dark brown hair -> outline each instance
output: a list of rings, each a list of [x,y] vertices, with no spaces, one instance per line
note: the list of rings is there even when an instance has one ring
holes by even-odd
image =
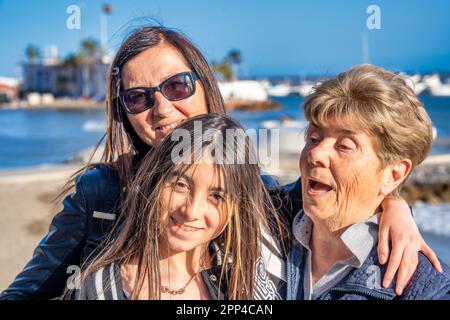
[[[160,26],[147,26],[138,29],[125,39],[117,53],[110,68],[107,85],[106,108],[106,119],[107,123],[106,142],[102,157],[100,162],[117,169],[122,190],[129,188],[132,178],[133,167],[132,157],[140,152],[145,153],[151,146],[146,145],[135,132],[126,116],[118,98],[118,94],[122,87],[120,80],[120,74],[125,63],[140,53],[163,43],[171,45],[182,54],[190,68],[196,72],[204,89],[208,111],[220,114],[225,114],[224,103],[216,81],[214,72],[200,51],[183,35],[178,31]],[[94,167],[91,156],[89,164],[74,174],[69,180],[60,196],[64,195],[73,186],[75,177]],[[105,137],[97,145],[97,149]]]

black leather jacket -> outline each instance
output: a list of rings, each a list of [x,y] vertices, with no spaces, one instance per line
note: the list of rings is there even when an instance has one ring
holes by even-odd
[[[5,300],[53,299],[59,297],[66,287],[66,281],[81,264],[98,249],[105,238],[116,222],[113,215],[117,215],[120,198],[119,178],[116,171],[105,165],[98,165],[95,169],[89,170],[76,179],[76,191],[64,198],[64,209],[55,216],[50,226],[48,234],[43,238],[35,250],[32,258],[10,286],[0,294],[0,299]],[[297,212],[302,200],[291,201],[289,194],[300,195],[299,183],[280,189],[277,181],[269,176],[262,176],[267,187],[272,190],[274,195],[283,205],[283,213],[288,215]],[[203,275],[210,292],[212,297],[217,296],[218,285],[217,281],[220,277],[220,268],[213,268]]]

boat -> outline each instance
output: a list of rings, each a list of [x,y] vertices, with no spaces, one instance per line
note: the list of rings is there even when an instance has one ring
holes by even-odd
[[[447,83],[443,84],[438,74],[431,74],[433,75],[428,75],[423,78],[423,82],[427,85],[427,89],[431,95],[436,96],[450,96],[450,84]]]
[[[450,96],[450,84],[442,84],[441,86],[437,87],[430,87],[429,90],[431,95],[436,96]]]
[[[269,95],[269,96],[278,97],[282,97],[290,95],[292,90],[290,85],[288,84],[283,83],[275,85],[270,85],[266,88]]]
[[[410,86],[414,91],[416,95],[419,95],[423,93],[427,88],[427,84],[423,82],[422,81],[422,77],[418,74],[410,75],[404,74],[401,76],[403,76],[408,86]]]
[[[427,86],[428,87],[437,87],[441,85],[442,83],[440,79],[439,75],[435,74],[431,74],[423,77],[423,81]]]
[[[256,101],[264,101],[268,100],[268,96],[266,88],[260,82],[251,80],[237,80],[239,81],[223,82],[218,82],[219,88],[224,100],[240,100],[240,99]]]
[[[313,91],[314,87],[314,86],[318,85],[310,82],[304,82],[299,85],[295,86],[292,87],[292,93],[295,94],[302,96],[306,96],[310,94]]]
[[[260,123],[261,128],[267,129],[271,130],[269,135],[270,139],[269,144],[276,143],[278,144],[278,150],[280,154],[299,154],[303,148],[305,144],[304,134],[308,124],[308,122],[303,120],[295,120],[285,117],[280,120],[267,120]],[[278,137],[275,141],[276,135],[277,133]]]

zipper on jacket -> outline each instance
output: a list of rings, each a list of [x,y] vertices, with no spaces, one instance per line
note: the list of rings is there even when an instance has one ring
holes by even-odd
[[[377,293],[374,292],[370,290],[361,289],[357,288],[348,288],[336,287],[338,288],[334,288],[330,289],[326,294],[321,295],[321,300],[323,300],[322,298],[328,295],[329,293],[334,292],[352,293],[363,294],[376,299],[385,300],[392,300],[395,296],[393,297],[385,294]]]

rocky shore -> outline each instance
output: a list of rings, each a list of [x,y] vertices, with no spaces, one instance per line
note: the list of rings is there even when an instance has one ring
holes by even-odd
[[[229,100],[225,102],[225,107],[227,111],[258,111],[277,110],[281,108],[280,104],[276,102],[269,100],[264,101],[242,100]]]
[[[414,170],[410,178],[405,185],[402,192],[402,195],[411,205],[417,201],[421,201],[431,203],[446,202],[450,202],[450,156],[436,156],[437,158],[430,158]],[[440,157],[442,161],[430,161],[434,159],[439,160]]]
[[[56,99],[50,102],[41,103],[35,104],[30,104],[25,101],[16,101],[9,103],[1,104],[0,107],[2,109],[44,109],[48,108],[55,109],[89,109],[104,108],[105,104],[105,101],[100,101],[88,99],[70,99],[63,98],[59,99]]]
[[[56,99],[50,103],[31,105],[24,101],[18,101],[0,105],[0,109],[42,109],[46,108],[59,109],[93,109],[104,108],[106,102],[87,99],[78,99],[74,100],[68,99]],[[237,110],[242,111],[258,111],[277,110],[281,108],[280,104],[270,100],[264,101],[242,100],[229,100],[225,102],[225,107],[227,111],[233,111]]]

